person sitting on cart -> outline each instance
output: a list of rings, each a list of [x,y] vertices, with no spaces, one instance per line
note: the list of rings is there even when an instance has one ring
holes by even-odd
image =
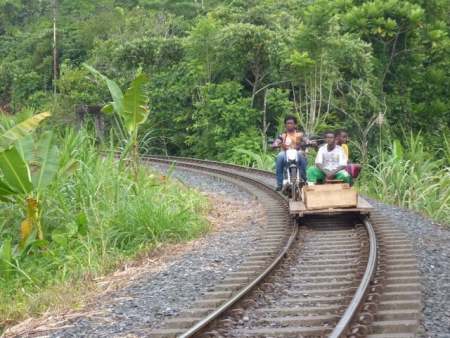
[[[330,131],[325,133],[324,136],[326,144],[319,148],[315,161],[315,166],[308,168],[307,175],[307,179],[308,185],[313,185],[319,182],[321,183],[327,180],[332,180],[334,179],[343,181],[347,183],[351,184],[351,176],[346,170],[347,162],[347,158],[343,150],[335,141],[335,133]]]
[[[305,143],[305,137],[303,133],[297,130],[297,118],[294,116],[286,116],[284,120],[285,126],[285,131],[276,138],[272,145],[273,149],[279,148],[281,149],[276,158],[276,174],[277,186],[276,191],[281,191],[282,189],[284,170],[287,160],[285,150],[290,149],[296,149],[298,154],[297,163],[300,174],[304,181],[306,181],[306,174],[307,160],[301,148],[303,143]]]
[[[336,144],[340,146],[343,150],[346,156],[347,160],[347,165],[346,169],[353,179],[357,178],[361,170],[361,165],[356,163],[352,163],[350,160],[349,152],[348,141],[349,136],[347,131],[343,129],[339,129],[335,132],[336,138]]]

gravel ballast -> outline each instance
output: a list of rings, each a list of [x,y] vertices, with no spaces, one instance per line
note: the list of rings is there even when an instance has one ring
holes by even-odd
[[[435,223],[415,212],[392,206],[376,201],[370,199],[370,203],[388,217],[392,219],[396,227],[404,232],[412,242],[417,258],[420,272],[422,276],[424,309],[423,310],[423,336],[429,338],[450,338],[450,229],[444,227]]]

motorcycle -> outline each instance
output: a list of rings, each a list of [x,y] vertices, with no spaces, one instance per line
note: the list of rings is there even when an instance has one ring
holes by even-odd
[[[283,183],[282,192],[290,198],[295,201],[301,200],[301,191],[303,187],[306,183],[301,174],[299,170],[298,159],[299,161],[297,150],[288,148],[285,151],[287,163],[284,168],[284,178]],[[323,144],[325,141],[320,136],[312,135],[306,138],[309,140],[302,145],[305,150],[310,147],[317,149],[319,145]],[[289,146],[291,142],[287,141],[286,145]]]
[[[302,178],[298,169],[298,157],[297,150],[293,149],[287,149],[285,151],[287,163],[284,168],[284,178],[283,182],[282,193],[288,196],[295,201],[301,200],[301,189],[305,183]]]
[[[306,183],[303,178],[299,170],[298,160],[298,154],[296,149],[288,148],[284,150],[287,163],[285,165],[283,171],[283,180],[281,192],[289,197],[295,201],[301,200],[301,190]],[[317,148],[318,146],[324,142],[324,140],[317,136],[313,135],[314,136],[308,137],[309,140],[301,146],[305,149],[309,147]],[[281,142],[277,142],[277,140],[269,139],[268,144],[275,148],[279,147]],[[290,140],[287,140],[286,146],[290,146]]]

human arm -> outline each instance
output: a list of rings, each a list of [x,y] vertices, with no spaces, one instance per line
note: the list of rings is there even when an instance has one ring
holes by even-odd
[[[276,139],[274,141],[271,146],[272,149],[276,149],[282,147],[283,145],[283,138],[281,133],[280,135],[278,135]]]

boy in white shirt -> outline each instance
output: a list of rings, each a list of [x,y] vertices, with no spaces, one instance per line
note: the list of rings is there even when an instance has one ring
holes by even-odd
[[[335,179],[341,180],[347,183],[351,184],[351,177],[346,170],[347,162],[347,158],[341,147],[335,143],[335,134],[332,132],[326,132],[324,135],[326,144],[321,147],[318,152],[315,161],[315,166],[308,168],[307,175],[307,180],[309,185],[315,184],[318,182],[322,182],[326,179],[330,180]]]

